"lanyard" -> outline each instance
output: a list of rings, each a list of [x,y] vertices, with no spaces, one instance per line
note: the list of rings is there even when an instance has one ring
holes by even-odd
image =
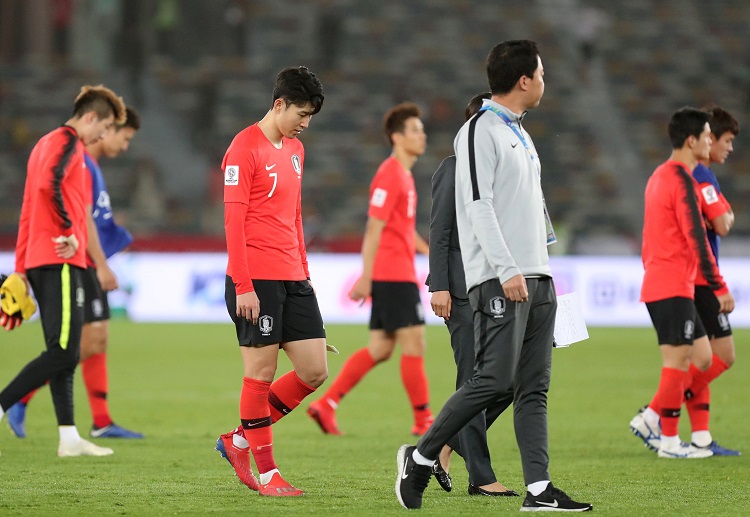
[[[503,112],[492,106],[487,105],[482,107],[479,111],[491,111],[500,117],[506,124],[516,135],[520,140],[522,144],[527,151],[532,161],[535,162],[535,156],[532,151],[530,146],[522,133]],[[543,210],[544,214],[547,237],[547,245],[557,242],[556,236],[549,215],[544,197],[542,197]]]
[[[492,106],[485,106],[480,109],[480,111],[491,111],[503,119],[506,124],[516,135],[520,140],[522,144],[529,154],[533,162],[535,160],[535,156],[532,151],[530,146],[522,133],[503,112]]]

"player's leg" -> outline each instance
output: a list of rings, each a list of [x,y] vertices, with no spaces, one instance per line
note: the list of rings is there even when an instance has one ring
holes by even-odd
[[[710,383],[728,369],[734,359],[734,347],[731,329],[726,314],[720,313],[720,305],[712,290],[706,286],[696,286],[695,297],[695,306],[708,337],[695,340],[694,349],[698,346],[704,357],[708,356],[709,367],[696,369],[691,365],[692,376],[690,384],[685,392],[686,406],[690,417],[692,430],[692,444],[699,447],[709,448],[717,455],[740,455],[739,451],[724,448],[717,444],[713,439],[709,429],[710,413]]]
[[[282,346],[293,364],[293,370],[280,377],[271,385],[269,398],[272,419],[274,423],[295,409],[303,400],[317,389],[328,377],[325,332],[315,293],[307,280],[296,282],[284,282],[287,294],[283,313]]]
[[[384,294],[384,282],[373,282],[372,293],[372,306],[370,324],[370,338],[367,346],[358,350],[348,358],[324,395],[309,406],[308,413],[318,424],[324,433],[337,435],[344,434],[339,430],[335,416],[335,412],[342,398],[353,389],[368,372],[379,363],[390,358],[394,350],[396,341],[394,335],[384,330],[384,316],[387,309]]]

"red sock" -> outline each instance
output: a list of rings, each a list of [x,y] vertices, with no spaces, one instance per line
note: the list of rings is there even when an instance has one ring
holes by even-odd
[[[271,419],[268,398],[271,383],[250,378],[244,377],[240,400],[240,417],[244,435],[247,440],[259,471],[262,474],[277,468],[273,456]]]
[[[38,391],[41,388],[38,388],[33,390],[23,397],[23,398],[19,401],[25,405],[27,405],[29,402]]]
[[[420,423],[428,419],[432,416],[429,406],[429,394],[428,383],[424,368],[424,358],[420,356],[401,355],[401,377],[411,403],[414,414],[415,422]]]
[[[687,376],[687,372],[672,368],[663,367],[661,373],[661,377],[655,400],[658,406],[661,419],[662,434],[665,436],[674,436],[678,435],[678,426],[683,397],[685,379]]]
[[[346,362],[331,386],[323,397],[333,400],[336,404],[376,365],[367,348],[363,348],[352,354]]]
[[[690,417],[692,432],[709,430],[710,408],[710,391],[709,384],[730,367],[714,353],[712,358],[712,363],[708,370],[703,372],[695,368],[695,373],[691,384],[685,391],[686,406]],[[695,367],[691,365],[691,369]]]
[[[94,426],[98,428],[106,427],[112,423],[109,411],[107,398],[108,388],[107,357],[105,353],[99,353],[91,356],[81,363],[83,380],[87,390],[88,397],[93,419]]]
[[[269,393],[269,404],[272,423],[276,422],[288,414],[300,404],[303,399],[315,391],[316,389],[303,382],[298,376],[295,371],[292,370],[278,379],[270,386]]]
[[[698,368],[691,364],[690,366],[690,370],[693,375],[691,382],[686,387],[686,399],[689,400],[692,396],[697,394],[703,389],[707,387],[709,383],[718,377],[730,367],[718,356],[715,353],[712,357],[712,362],[710,367],[705,372],[701,372]]]

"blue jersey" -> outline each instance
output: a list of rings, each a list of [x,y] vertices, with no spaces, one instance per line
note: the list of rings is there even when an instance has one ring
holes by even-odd
[[[122,250],[133,241],[132,235],[126,230],[114,222],[110,200],[101,170],[96,161],[89,154],[85,153],[85,163],[90,173],[92,181],[92,197],[93,201],[92,214],[95,223],[102,248],[107,258]]]
[[[721,194],[720,184],[712,170],[701,163],[699,163],[692,172],[694,179],[700,184],[710,184],[714,187],[717,196]],[[719,258],[719,251],[720,237],[713,229],[706,228],[709,243],[717,263]]]

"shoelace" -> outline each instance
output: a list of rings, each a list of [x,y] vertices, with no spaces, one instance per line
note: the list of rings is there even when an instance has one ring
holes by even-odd
[[[420,465],[415,465],[415,468],[413,469],[414,481],[414,487],[423,492],[427,487],[432,476],[432,469],[430,466]]]
[[[559,499],[570,500],[570,498],[565,492],[558,488],[553,485],[550,484],[550,492],[555,498]]]

